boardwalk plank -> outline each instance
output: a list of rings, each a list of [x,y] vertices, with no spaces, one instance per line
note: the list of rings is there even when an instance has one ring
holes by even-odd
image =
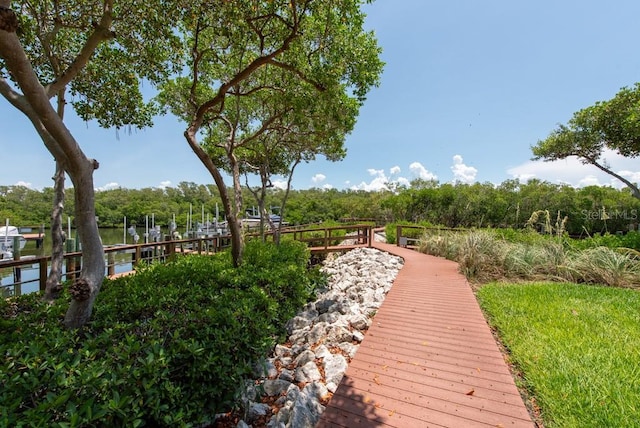
[[[342,380],[321,418],[318,427],[497,427],[532,427],[533,423],[505,362],[467,281],[458,271],[455,263],[391,245],[376,243],[374,247],[399,255],[406,261],[384,302],[374,317],[373,322]]]

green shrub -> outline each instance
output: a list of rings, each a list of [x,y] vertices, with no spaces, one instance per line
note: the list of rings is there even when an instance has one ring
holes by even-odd
[[[229,255],[180,257],[168,264],[156,264],[143,268],[135,275],[105,282],[96,302],[92,321],[80,331],[68,331],[61,326],[69,296],[51,305],[43,304],[36,293],[0,303],[0,384],[0,426],[18,426],[26,421],[31,426],[196,426],[211,420],[216,413],[227,410],[234,405],[241,381],[249,375],[252,364],[267,352],[282,329],[285,320],[311,296],[313,288],[324,279],[318,272],[307,273],[308,254],[305,247],[294,243],[281,248],[256,241],[247,245],[247,264],[233,270]]]
[[[624,235],[602,234],[596,234],[584,239],[575,239],[570,242],[572,248],[579,250],[600,247],[605,247],[613,249],[618,248],[627,248],[640,251],[640,231],[631,231]]]

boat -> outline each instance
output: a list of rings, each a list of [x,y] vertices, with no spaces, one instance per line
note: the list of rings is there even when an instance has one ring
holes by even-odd
[[[0,258],[5,259],[9,259],[13,258],[14,246],[14,242],[15,238],[18,238],[19,245],[19,249],[22,250],[26,244],[26,240],[24,236],[19,232],[18,228],[14,226],[10,226],[8,220],[5,226],[0,227]]]
[[[248,211],[245,218],[241,219],[241,224],[245,227],[249,229],[254,229],[259,227],[262,220],[261,216],[258,215],[248,214]],[[282,220],[280,216],[274,213],[270,214],[268,219],[264,219],[264,224],[266,228],[270,228],[272,223],[275,227],[279,227]],[[286,222],[282,222],[283,227],[289,224]]]

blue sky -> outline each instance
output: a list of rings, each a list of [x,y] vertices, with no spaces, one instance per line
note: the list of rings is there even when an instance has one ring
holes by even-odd
[[[293,183],[294,189],[325,188],[374,190],[420,178],[434,178],[444,183],[454,181],[499,183],[512,178],[533,178],[579,186],[593,184],[620,186],[616,180],[572,159],[553,163],[532,162],[530,146],[543,139],[560,123],[566,123],[575,111],[613,97],[620,88],[640,81],[640,54],[637,43],[640,38],[640,3],[636,0],[555,0],[522,1],[504,0],[378,0],[365,7],[368,28],[376,32],[386,64],[380,87],[372,90],[361,112],[354,132],[346,139],[347,156],[342,162],[333,163],[320,160],[298,167]],[[102,129],[95,123],[85,123],[67,115],[67,124],[87,155],[101,162],[94,176],[96,188],[124,187],[129,188],[174,186],[183,181],[210,184],[214,182],[187,145],[182,134],[186,126],[171,116],[159,117],[152,129],[128,132]],[[0,171],[0,185],[25,184],[37,189],[52,186],[53,160],[28,121],[0,97],[2,167]],[[614,170],[640,183],[640,161],[607,154],[606,159]]]

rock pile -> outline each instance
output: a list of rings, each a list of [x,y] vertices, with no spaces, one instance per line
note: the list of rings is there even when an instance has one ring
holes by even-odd
[[[371,319],[383,301],[403,263],[401,258],[372,248],[359,248],[331,260],[326,261],[322,269],[330,276],[327,288],[318,292],[316,301],[309,303],[286,326],[288,337],[287,343],[276,345],[272,355],[257,367],[256,380],[247,386],[244,396],[245,419],[237,427],[262,426],[273,428],[295,428],[314,427],[324,409],[324,405],[336,390],[351,358],[355,355],[359,345],[371,323]]]

